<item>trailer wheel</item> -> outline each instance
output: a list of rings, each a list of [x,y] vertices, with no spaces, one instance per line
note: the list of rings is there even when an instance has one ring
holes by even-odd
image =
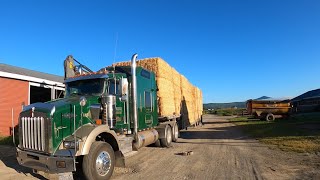
[[[108,143],[99,141],[101,142],[94,142],[91,146],[89,153],[89,154],[85,155],[83,159],[82,169],[85,176],[88,180],[94,179],[98,180],[109,179],[112,175],[114,169],[115,161],[115,157],[113,149]]]
[[[172,140],[172,129],[168,124],[165,128],[165,138],[161,139],[160,140],[162,147],[170,147]]]
[[[173,134],[172,139],[173,142],[177,142],[179,135],[179,131],[177,123],[175,123],[172,129]]]
[[[266,120],[267,121],[274,121],[275,120],[275,116],[271,113],[269,113],[268,115],[267,113]]]

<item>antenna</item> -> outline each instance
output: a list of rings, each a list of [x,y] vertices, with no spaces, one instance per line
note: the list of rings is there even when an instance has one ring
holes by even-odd
[[[115,62],[117,50],[118,38],[118,31],[116,34],[116,38],[114,52],[113,67],[113,74],[115,86],[114,87],[114,91],[116,95],[116,84],[115,69]]]
[[[114,52],[113,65],[115,69],[114,63],[115,64],[116,55],[117,51],[118,39],[118,31],[116,34],[116,38],[115,45]]]

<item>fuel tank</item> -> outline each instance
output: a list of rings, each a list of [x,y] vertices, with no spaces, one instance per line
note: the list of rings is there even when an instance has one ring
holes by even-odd
[[[138,149],[142,147],[147,146],[154,143],[158,140],[159,136],[158,131],[154,130],[156,129],[152,129],[150,130],[149,130],[138,132],[138,140],[134,145],[136,149]]]

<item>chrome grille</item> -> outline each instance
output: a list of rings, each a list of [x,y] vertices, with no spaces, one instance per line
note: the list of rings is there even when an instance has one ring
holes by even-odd
[[[45,119],[42,117],[22,117],[21,120],[22,140],[22,144],[23,148],[35,150],[40,151],[45,151],[45,142],[46,144],[45,137]]]

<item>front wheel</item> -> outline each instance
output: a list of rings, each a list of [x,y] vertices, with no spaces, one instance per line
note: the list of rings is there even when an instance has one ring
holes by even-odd
[[[101,142],[94,142],[91,146],[89,153],[89,154],[85,155],[83,159],[83,165],[82,163],[83,172],[86,178],[86,179],[90,180],[93,179],[98,180],[109,179],[112,175],[114,168],[115,161],[115,157],[113,149],[108,143],[100,141]]]

